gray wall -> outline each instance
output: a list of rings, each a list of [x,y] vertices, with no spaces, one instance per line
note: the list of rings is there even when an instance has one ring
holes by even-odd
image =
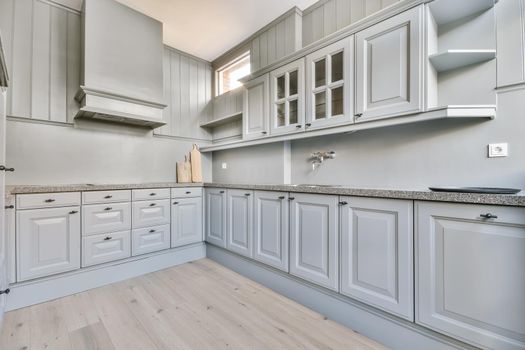
[[[512,89],[498,91],[497,118],[492,121],[438,121],[365,131],[355,133],[300,140],[291,143],[291,183],[310,183],[335,184],[364,187],[399,188],[425,188],[431,185],[469,185],[514,187],[525,188],[525,85],[520,85]],[[253,182],[250,177],[231,171],[243,165],[247,168],[263,166],[265,160],[281,156],[282,149],[267,148],[263,158],[256,146],[243,149],[213,152],[214,181],[227,182]],[[521,54],[511,49],[516,46],[523,47],[522,37],[519,32],[514,35],[498,36],[498,72],[504,69],[508,75],[511,68],[507,65],[503,66],[500,62],[518,61],[512,55]],[[514,28],[518,31],[524,29],[524,23],[514,23],[523,19],[519,16],[507,16],[513,11],[502,11],[506,7],[524,0],[504,0],[496,5],[498,33]],[[321,168],[313,172],[307,160],[312,151],[335,150],[338,154],[336,160],[328,160]],[[487,158],[487,144],[509,142],[510,154],[508,158]],[[282,168],[271,168],[272,173],[265,173],[265,179],[282,179]],[[217,175],[216,168],[224,159],[228,159],[230,168]],[[516,74],[520,76],[523,68],[516,65]],[[466,84],[463,91],[470,87]]]
[[[7,164],[17,170],[13,173],[7,173],[7,184],[52,184],[75,183],[127,183],[169,181],[175,181],[176,168],[175,162],[183,159],[185,154],[191,150],[192,142],[152,136],[151,131],[139,128],[87,121],[79,121],[75,127],[67,125],[61,126],[19,121],[7,120]],[[206,181],[211,180],[211,155],[203,156],[203,174]]]

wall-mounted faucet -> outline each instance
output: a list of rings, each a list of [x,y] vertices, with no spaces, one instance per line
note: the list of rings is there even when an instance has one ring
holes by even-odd
[[[310,160],[312,164],[312,170],[316,170],[323,162],[326,159],[334,159],[336,155],[335,151],[325,151],[321,152],[315,152],[311,154]]]

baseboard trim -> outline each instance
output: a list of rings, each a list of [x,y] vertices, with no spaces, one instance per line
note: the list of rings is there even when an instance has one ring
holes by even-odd
[[[92,268],[77,270],[72,272],[19,284],[10,285],[11,292],[7,298],[6,311],[13,310],[74,294],[149,273],[185,263],[201,259],[206,257],[206,247],[204,243],[199,243],[148,255],[131,260],[96,266]]]
[[[302,280],[273,268],[215,246],[207,244],[207,257],[212,260],[297,302],[380,343],[390,348],[403,350],[410,349],[440,350],[451,349],[476,349],[476,348],[391,315],[340,295]]]

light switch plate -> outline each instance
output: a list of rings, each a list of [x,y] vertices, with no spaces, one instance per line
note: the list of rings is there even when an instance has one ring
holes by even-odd
[[[489,158],[500,157],[507,157],[508,155],[508,143],[496,143],[494,144],[489,144],[488,147],[488,156]]]

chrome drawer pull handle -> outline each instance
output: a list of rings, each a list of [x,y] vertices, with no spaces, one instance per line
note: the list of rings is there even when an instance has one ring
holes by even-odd
[[[156,203],[152,203],[148,206],[152,207],[156,205]]]
[[[248,193],[243,194],[246,196],[250,196],[252,194]]]
[[[70,211],[69,214],[75,214],[79,212],[75,210],[74,210],[72,211]]]
[[[108,207],[104,208],[105,211],[109,211],[113,209],[112,207]]]
[[[153,233],[157,231],[155,229],[151,229],[150,231],[149,229],[149,233]]]
[[[179,202],[173,202],[174,206],[175,205],[179,204]]]
[[[55,199],[47,199],[43,202],[50,203],[55,202]]]
[[[497,219],[498,217],[499,216],[489,213],[485,213],[487,214],[480,214],[480,218],[481,217],[485,219]]]
[[[157,193],[151,193],[148,195],[153,196],[157,195],[155,194]]]
[[[112,195],[108,195],[103,198],[108,199],[109,199],[113,197]]]
[[[110,240],[113,238],[109,236],[108,236],[104,238],[105,241]]]
[[[278,199],[283,200],[287,197],[284,196],[279,196]]]
[[[14,209],[14,205],[8,205],[4,207],[6,208],[4,209]]]
[[[13,168],[8,168],[2,165],[1,167],[0,165],[0,171],[13,172],[16,170]]]
[[[187,191],[184,193],[188,194],[191,194],[191,191]]]
[[[338,203],[340,204],[338,205],[343,206],[348,204],[348,202],[344,201],[342,201]]]

